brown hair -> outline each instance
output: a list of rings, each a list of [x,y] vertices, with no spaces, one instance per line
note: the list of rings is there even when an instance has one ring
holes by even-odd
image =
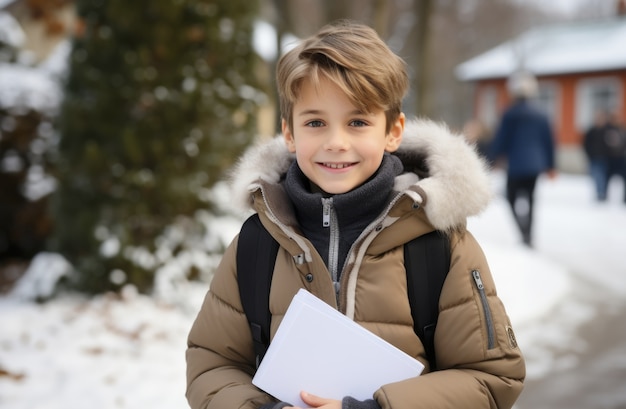
[[[330,80],[342,90],[356,107],[368,113],[380,109],[385,111],[387,133],[401,112],[402,100],[408,89],[408,79],[405,62],[390,50],[374,30],[367,26],[347,21],[343,21],[323,27],[316,35],[305,40],[280,58],[277,68],[277,84],[282,118],[288,122],[290,128],[293,129],[293,107],[298,98],[302,81],[306,78],[312,81],[313,87],[318,87],[322,78]]]

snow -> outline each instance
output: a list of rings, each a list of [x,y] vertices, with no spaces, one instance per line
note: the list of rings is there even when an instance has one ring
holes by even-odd
[[[50,298],[54,293],[56,282],[71,273],[71,264],[67,262],[64,257],[58,254],[45,252],[36,255],[31,262],[29,268],[24,275],[21,280],[17,282],[12,291],[12,296],[24,300],[35,300],[39,298],[46,299]]]
[[[25,41],[25,35],[19,24],[15,18],[10,14],[4,11],[0,11],[0,42],[13,47],[18,47],[22,45]],[[0,2],[0,8],[3,6]]]
[[[0,9],[1,9],[11,4],[11,3],[15,1],[16,0],[0,0]]]
[[[67,60],[70,50],[70,42],[66,40],[59,43],[49,57],[38,66],[33,67],[19,64],[0,63],[0,108],[29,109],[41,112],[54,113],[60,105],[62,97],[61,80],[67,66]]]
[[[0,107],[9,108],[29,108],[41,112],[49,112],[54,110],[59,106],[61,99],[61,91],[59,86],[55,81],[41,73],[41,70],[17,65],[0,63]]]
[[[277,57],[277,34],[275,28],[267,22],[262,20],[257,20],[254,25],[253,40],[253,45],[255,50],[260,57],[266,61],[274,61]],[[294,47],[300,39],[289,33],[285,33],[281,41],[281,55]]]
[[[601,7],[604,9],[613,9],[615,6],[615,0],[553,0],[549,1],[541,0],[516,0],[516,2],[522,4],[532,2],[534,6],[545,12],[552,14],[566,16],[573,16],[580,13],[579,9],[584,6],[592,3],[590,2],[595,2],[594,6],[597,8]]]
[[[62,275],[66,265],[54,254],[44,254],[36,259],[23,281],[18,284],[14,293],[0,297],[0,401],[4,407],[15,409],[70,409],[88,406],[95,409],[131,408],[148,407],[152,409],[185,408],[185,340],[208,286],[204,283],[181,282],[167,290],[176,293],[165,302],[160,298],[137,294],[132,287],[126,287],[120,296],[104,295],[89,299],[77,296],[63,295],[41,305],[29,300],[29,286],[47,288],[41,280],[48,268]],[[501,195],[504,181],[502,174],[494,172],[493,179],[496,198],[484,214],[469,220],[469,227],[482,245],[489,260],[499,291],[515,328],[518,341],[525,354],[529,379],[538,379],[550,369],[576,365],[576,355],[558,356],[554,348],[566,346],[576,351],[584,351],[588,346],[577,338],[575,330],[596,314],[591,298],[594,294],[617,304],[626,294],[626,269],[623,262],[623,249],[626,242],[626,208],[620,201],[623,187],[619,181],[613,181],[610,188],[610,202],[603,204],[594,203],[590,179],[583,175],[562,175],[555,180],[540,179],[537,190],[536,242],[534,250],[522,246],[508,209]],[[238,219],[216,219],[220,232],[234,236],[240,223]]]

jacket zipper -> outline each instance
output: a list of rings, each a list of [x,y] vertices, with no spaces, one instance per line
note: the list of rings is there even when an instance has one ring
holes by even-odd
[[[488,302],[484,287],[480,274],[479,270],[472,270],[472,276],[478,290],[480,296],[486,323],[487,327],[487,331],[488,349],[493,349],[495,345],[494,328],[492,316],[490,308]]]
[[[339,292],[338,271],[339,238],[339,229],[336,215],[334,211],[333,202],[333,198],[322,198],[323,212],[322,226],[325,228],[330,228],[329,237],[328,265],[334,285],[335,290],[337,297]]]

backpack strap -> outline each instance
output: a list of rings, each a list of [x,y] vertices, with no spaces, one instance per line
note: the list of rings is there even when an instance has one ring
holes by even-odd
[[[271,318],[269,308],[269,295],[275,262],[279,246],[277,242],[264,227],[259,218],[258,214],[254,214],[245,221],[239,235],[236,259],[237,265],[237,277],[241,302],[251,330],[254,346],[256,366],[258,367],[269,345],[270,337],[269,337]]]
[[[450,250],[449,238],[442,231],[434,231],[427,234],[420,236],[405,244],[404,248],[405,266],[407,277],[408,296],[414,323],[414,330],[424,345],[427,358],[432,372],[437,369],[434,342],[434,334],[439,312],[439,297],[450,266]]]
[[[269,294],[277,252],[279,245],[261,223],[257,213],[245,221],[239,234],[237,256],[237,275],[240,297],[253,337],[257,369],[269,346],[269,337],[271,318],[269,308]],[[404,247],[405,267],[407,275],[408,296],[414,323],[414,330],[424,345],[431,370],[436,370],[436,363],[434,347],[434,333],[437,322],[439,297],[450,266],[449,238],[441,231],[434,231],[406,243]]]

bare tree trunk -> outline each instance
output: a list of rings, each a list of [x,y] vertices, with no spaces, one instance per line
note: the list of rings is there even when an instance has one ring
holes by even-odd
[[[415,75],[411,84],[415,94],[415,114],[419,116],[430,116],[431,114],[428,102],[429,92],[429,69],[430,65],[428,57],[430,34],[430,27],[433,5],[433,0],[414,0],[414,12],[416,16],[416,34],[417,39],[415,56],[416,60],[415,67]]]
[[[276,57],[270,66],[270,74],[273,96],[275,103],[275,119],[276,133],[281,133],[281,115],[279,103],[278,90],[276,79],[276,71],[278,60],[280,59],[282,51],[282,44],[285,34],[291,25],[290,22],[290,13],[288,0],[274,0],[275,16],[274,26],[276,33]]]
[[[388,38],[388,27],[390,10],[389,9],[390,2],[387,0],[373,0],[373,27],[382,38]]]
[[[326,22],[331,23],[337,20],[341,19],[350,18],[350,3],[346,1],[326,0],[324,3],[325,14],[326,18]]]

